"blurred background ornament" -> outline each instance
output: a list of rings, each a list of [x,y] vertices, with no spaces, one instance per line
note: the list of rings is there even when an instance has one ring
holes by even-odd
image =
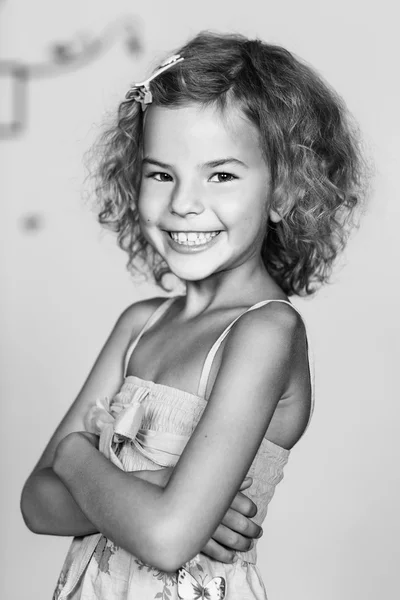
[[[103,55],[116,43],[122,40],[126,51],[130,55],[139,55],[143,50],[137,18],[130,16],[124,16],[111,23],[98,35],[91,35],[86,32],[77,33],[69,41],[58,41],[51,44],[48,61],[32,63],[15,60],[0,60],[0,81],[2,85],[3,102],[7,94],[9,107],[7,118],[2,117],[0,124],[0,139],[9,139],[18,135],[26,128],[28,113],[28,85],[30,80],[54,77],[79,69],[98,59]]]
[[[19,223],[21,230],[25,233],[33,234],[38,232],[44,228],[44,215],[39,212],[32,212],[30,213],[26,213],[20,218]]]

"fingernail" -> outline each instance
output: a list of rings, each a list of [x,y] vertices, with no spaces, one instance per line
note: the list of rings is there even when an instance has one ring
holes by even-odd
[[[259,533],[257,537],[258,540],[263,534],[263,529],[261,528]]]

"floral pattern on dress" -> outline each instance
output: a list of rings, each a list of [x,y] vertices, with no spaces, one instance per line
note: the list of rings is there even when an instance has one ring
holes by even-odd
[[[220,576],[212,577],[205,571],[200,563],[196,563],[194,568],[197,568],[197,576],[195,576],[183,566],[178,571],[178,597],[183,600],[198,600],[202,599],[217,600],[224,600],[226,593],[226,582],[225,577]]]
[[[144,569],[149,573],[152,573],[154,578],[162,582],[163,586],[162,591],[158,592],[154,597],[155,600],[171,600],[171,589],[177,585],[177,576],[176,572],[169,573],[161,571],[151,566],[144,563],[138,559],[135,559],[135,562],[138,566],[138,570],[140,571]]]
[[[203,570],[200,563],[201,559],[201,555],[199,554],[197,554],[194,558],[188,561],[183,565],[182,566],[189,571],[195,567],[198,567],[200,571],[204,571]]]
[[[61,571],[60,575],[57,582],[55,590],[53,594],[52,600],[58,600],[60,594],[66,582],[67,576],[67,574],[63,571]]]
[[[115,553],[118,548],[111,542],[106,537],[102,536],[97,545],[94,553],[94,557],[99,566],[99,570],[104,573],[110,575],[110,566],[109,564],[111,556]]]
[[[162,583],[162,590],[155,594],[154,600],[171,600],[172,594],[171,589],[178,585],[178,577],[180,570],[176,572],[165,572],[155,568],[135,558],[135,562],[139,571],[145,570],[148,573],[152,573],[153,577]],[[207,594],[206,588],[211,581],[221,580],[223,594],[219,596],[221,599],[225,597],[225,579],[222,577],[215,578],[206,573],[201,563],[201,554],[197,554],[194,558],[184,564],[182,569],[186,571],[196,584],[196,587],[202,588]],[[200,597],[195,594],[194,598]],[[177,591],[180,599],[179,589]],[[209,596],[206,594],[205,598]]]

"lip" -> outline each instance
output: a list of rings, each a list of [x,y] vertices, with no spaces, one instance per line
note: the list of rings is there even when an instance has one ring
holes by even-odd
[[[180,244],[172,239],[168,231],[164,231],[167,241],[168,245],[175,251],[182,254],[187,254],[198,253],[207,250],[216,244],[221,232],[209,241],[203,244],[199,245],[188,245]],[[191,232],[196,230],[186,230]],[[172,230],[177,232],[178,230]],[[179,230],[180,232],[184,230]],[[201,230],[204,232],[206,230]]]

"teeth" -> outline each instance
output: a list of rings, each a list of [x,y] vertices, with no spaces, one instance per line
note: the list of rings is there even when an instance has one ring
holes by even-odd
[[[214,237],[219,234],[219,231],[212,232],[170,232],[171,238],[176,242],[180,244],[192,246],[193,245],[202,245],[207,243]]]

